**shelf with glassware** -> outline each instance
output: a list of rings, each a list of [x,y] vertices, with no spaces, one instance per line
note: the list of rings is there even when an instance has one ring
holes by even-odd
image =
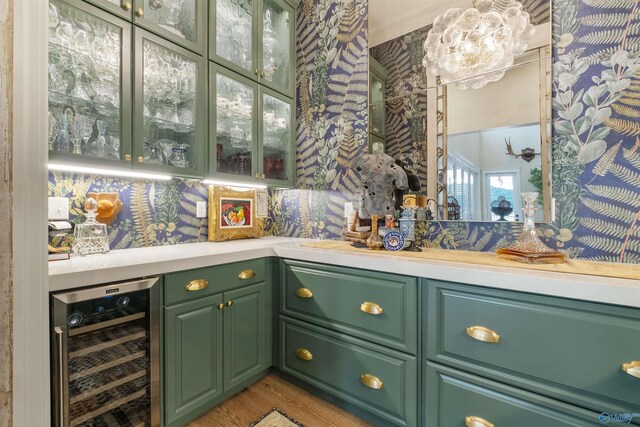
[[[369,130],[370,134],[369,141],[369,149],[370,153],[377,154],[384,153],[386,148],[386,105],[384,101],[386,88],[386,80],[389,72],[374,58],[370,55],[369,82],[369,101],[370,105],[369,110]]]
[[[210,3],[210,20],[212,29],[209,33],[210,59],[250,79],[292,98],[295,93],[295,10],[298,4],[298,0],[215,0]]]
[[[281,186],[293,186],[292,156],[293,132],[293,101],[270,89],[261,86],[247,78],[239,75],[216,64],[210,62],[210,122],[209,175],[217,179],[237,181],[248,183]]]
[[[201,55],[205,54],[207,39],[207,0],[85,0],[109,12],[117,15],[143,28]]]

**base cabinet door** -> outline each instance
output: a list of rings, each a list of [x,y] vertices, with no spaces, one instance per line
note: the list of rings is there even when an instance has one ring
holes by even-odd
[[[192,413],[202,406],[210,403],[223,392],[222,364],[222,345],[223,311],[219,308],[223,301],[221,294],[165,308],[165,398],[166,424],[170,425],[177,420]]]
[[[266,286],[263,282],[258,284],[225,293],[224,324],[224,387],[225,391],[244,382],[267,368],[266,363],[267,341],[266,327],[267,321],[265,296]]]

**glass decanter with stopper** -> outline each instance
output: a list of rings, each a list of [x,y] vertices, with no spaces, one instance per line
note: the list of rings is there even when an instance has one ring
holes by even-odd
[[[96,211],[98,208],[98,202],[92,198],[88,198],[85,203],[86,216],[87,218],[84,223],[76,225],[74,232],[73,254],[85,256],[86,255],[104,253],[109,252],[109,247],[107,231],[107,225],[96,222]]]
[[[538,192],[521,193],[524,204],[524,214],[523,231],[521,235],[515,243],[505,248],[496,250],[497,257],[509,259],[532,264],[541,264],[560,263],[565,262],[566,258],[564,254],[558,251],[551,249],[540,240],[536,232],[535,223],[535,213],[536,209],[535,204],[538,198]]]

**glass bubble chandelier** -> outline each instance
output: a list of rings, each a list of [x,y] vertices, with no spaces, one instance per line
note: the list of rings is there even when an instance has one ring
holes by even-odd
[[[464,10],[459,8],[451,9],[436,18],[424,44],[426,55],[422,61],[428,73],[441,79],[442,83],[456,82],[458,89],[479,89],[492,82],[496,82],[504,76],[506,69],[512,66],[516,57],[524,53],[527,49],[529,39],[535,33],[535,28],[530,22],[530,16],[523,8],[521,3],[515,0],[475,0],[472,8]]]

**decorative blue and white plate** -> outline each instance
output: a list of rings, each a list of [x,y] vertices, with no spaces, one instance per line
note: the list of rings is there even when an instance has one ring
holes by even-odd
[[[398,251],[404,249],[405,238],[400,232],[396,231],[388,231],[384,237],[383,242],[385,248],[390,251]]]

